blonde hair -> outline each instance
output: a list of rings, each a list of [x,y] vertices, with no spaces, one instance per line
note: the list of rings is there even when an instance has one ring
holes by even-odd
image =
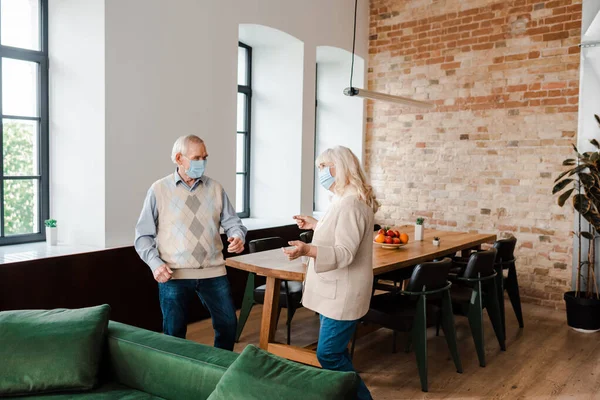
[[[344,193],[349,188],[355,189],[359,198],[372,208],[375,213],[379,208],[380,204],[374,195],[372,186],[368,183],[364,172],[357,157],[349,148],[342,146],[337,146],[326,150],[317,158],[316,163],[317,167],[327,164],[333,164],[336,170],[334,193],[340,195]]]

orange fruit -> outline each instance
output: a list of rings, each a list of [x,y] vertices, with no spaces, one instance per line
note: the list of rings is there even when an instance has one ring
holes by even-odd
[[[378,234],[375,239],[375,242],[380,243],[384,243],[385,239],[385,235],[381,234]]]
[[[400,235],[400,239],[403,244],[409,243],[408,242],[409,238],[407,234],[405,233],[401,233]]]

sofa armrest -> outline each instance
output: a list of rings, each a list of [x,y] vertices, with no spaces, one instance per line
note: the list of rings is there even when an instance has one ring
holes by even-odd
[[[214,390],[221,377],[238,356],[236,353],[153,332],[116,322],[110,320],[107,338],[109,367],[114,380],[129,387],[167,399],[180,400],[192,399],[197,400],[206,399]]]

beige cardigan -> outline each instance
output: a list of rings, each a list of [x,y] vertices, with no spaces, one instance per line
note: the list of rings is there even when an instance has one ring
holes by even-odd
[[[310,259],[306,276],[304,293],[302,302],[304,306],[326,317],[337,320],[357,320],[368,312],[372,292],[373,272],[372,268],[374,215],[371,208],[357,197],[355,193],[351,192],[333,200],[328,211],[317,225],[314,234],[312,244],[317,247],[317,259]]]

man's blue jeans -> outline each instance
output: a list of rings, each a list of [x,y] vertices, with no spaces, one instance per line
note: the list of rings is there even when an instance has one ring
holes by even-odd
[[[159,283],[159,290],[160,304],[163,316],[163,332],[168,335],[185,338],[187,329],[189,303],[196,294],[210,313],[215,333],[214,346],[222,349],[233,350],[234,346],[237,326],[237,320],[229,283],[226,275],[214,278],[170,280],[165,283]]]
[[[326,369],[340,371],[355,371],[351,362],[347,346],[356,329],[357,321],[340,321],[328,318],[320,314],[320,328],[317,351],[317,357],[322,367]],[[357,394],[357,400],[371,400],[372,397],[364,382],[359,378],[360,382]]]

